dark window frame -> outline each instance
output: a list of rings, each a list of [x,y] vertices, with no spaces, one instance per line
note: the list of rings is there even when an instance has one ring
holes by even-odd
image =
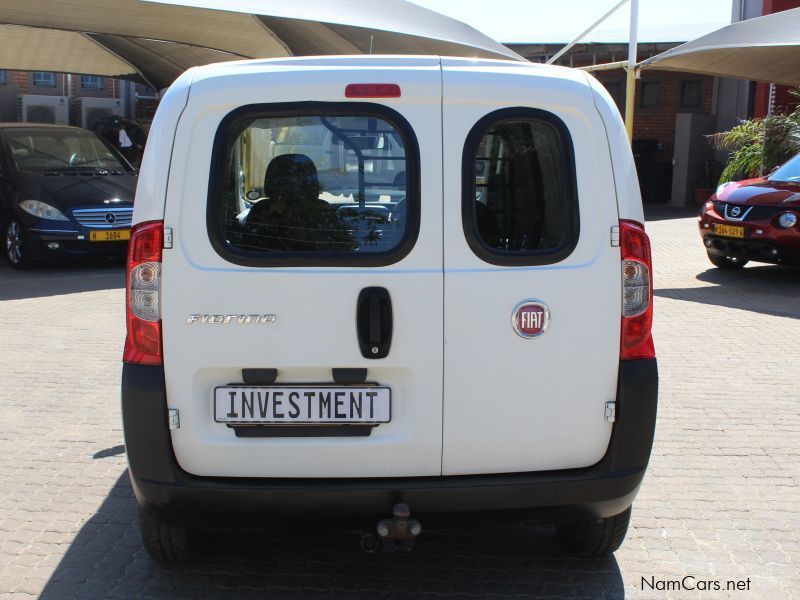
[[[572,137],[565,123],[553,113],[539,109],[523,107],[516,107],[497,110],[486,115],[473,126],[465,140],[462,158],[462,226],[466,241],[475,255],[486,263],[498,266],[539,266],[559,263],[571,255],[578,243],[580,235],[580,222],[574,149]],[[521,251],[499,251],[485,244],[479,234],[475,212],[475,178],[477,150],[484,135],[497,124],[516,121],[531,121],[543,123],[555,130],[561,144],[562,153],[561,162],[565,195],[563,207],[565,228],[562,243],[552,249],[536,249]]]
[[[681,80],[679,92],[678,103],[679,110],[691,112],[704,110],[705,106],[705,80],[698,78],[696,79],[687,79]],[[690,83],[696,83],[700,85],[700,90],[698,103],[695,105],[689,105],[684,103],[684,86]]]
[[[646,111],[660,111],[664,102],[664,87],[662,79],[650,79],[646,80],[642,79],[639,83],[637,108]],[[659,90],[658,97],[656,104],[649,106],[644,106],[644,88],[649,85],[657,85]]]
[[[31,81],[33,87],[46,88],[55,88],[57,85],[56,76],[56,72],[34,71],[31,75]],[[41,83],[37,83],[36,73],[46,74],[52,77],[52,83],[46,83],[48,84]]]
[[[398,263],[412,251],[419,234],[421,197],[419,144],[415,132],[407,120],[398,112],[384,105],[362,102],[307,102],[251,104],[239,107],[226,115],[218,126],[212,149],[206,211],[206,223],[209,240],[216,253],[228,262],[242,266],[259,267],[382,267]],[[387,252],[361,253],[245,251],[231,245],[225,239],[223,228],[224,222],[224,204],[221,200],[222,184],[225,174],[225,157],[234,125],[243,120],[262,118],[303,117],[309,116],[354,116],[381,119],[391,125],[403,140],[406,153],[406,227],[403,237],[396,247]]]
[[[608,81],[601,81],[601,83],[609,94],[620,112],[624,114],[626,99],[625,80],[610,80]],[[614,86],[618,88],[617,92],[613,93],[609,86]]]
[[[0,85],[5,85],[8,83],[7,70],[0,70]]]
[[[101,91],[105,89],[105,79],[103,76],[93,75],[81,75],[80,84],[82,89],[90,90]],[[94,78],[96,84],[87,85],[87,78]]]

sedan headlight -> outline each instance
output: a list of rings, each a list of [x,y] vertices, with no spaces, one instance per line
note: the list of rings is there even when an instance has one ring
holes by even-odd
[[[797,223],[798,219],[796,214],[792,212],[786,212],[781,214],[778,220],[778,223],[781,228],[788,229],[795,226]]]
[[[30,199],[22,202],[18,205],[21,209],[30,214],[39,218],[58,221],[68,221],[68,218],[58,209],[44,202],[37,200]]]

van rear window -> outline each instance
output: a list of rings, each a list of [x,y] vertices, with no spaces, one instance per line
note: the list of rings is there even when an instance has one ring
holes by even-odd
[[[468,137],[464,152],[464,197],[462,215],[466,237],[473,251],[484,260],[493,264],[524,265],[553,263],[566,257],[576,246],[578,234],[578,219],[573,150],[568,130],[564,124],[552,114],[532,109],[519,108],[496,111],[478,122]]]
[[[313,264],[324,263],[359,264],[366,257],[369,264],[393,262],[416,233],[417,142],[409,143],[410,132],[399,119],[369,111],[355,115],[352,104],[345,110],[325,110],[325,105],[315,104],[305,115],[295,106],[295,111],[251,109],[222,125],[221,131],[224,141],[214,152],[214,163],[221,172],[212,182],[210,193],[210,234],[216,231],[224,244],[246,262]]]

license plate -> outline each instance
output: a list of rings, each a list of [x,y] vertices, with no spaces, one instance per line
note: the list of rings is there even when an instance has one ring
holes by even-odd
[[[91,231],[88,239],[92,242],[121,241],[130,240],[130,229],[122,229],[118,230],[113,230]]]
[[[713,224],[713,233],[722,236],[738,238],[744,238],[745,232],[744,227],[736,226]]]
[[[217,423],[240,424],[273,424],[288,425],[292,424],[371,423],[388,423],[391,419],[391,391],[389,387],[376,386],[219,386],[214,389],[214,418]]]

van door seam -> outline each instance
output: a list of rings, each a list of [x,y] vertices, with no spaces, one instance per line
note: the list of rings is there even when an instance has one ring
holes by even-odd
[[[440,140],[441,162],[441,209],[442,213],[441,224],[441,236],[442,252],[441,256],[442,266],[441,276],[442,296],[442,304],[441,308],[442,320],[441,327],[442,331],[441,340],[442,353],[441,382],[441,441],[440,464],[440,476],[443,476],[445,411],[445,383],[446,369],[445,356],[446,348],[445,325],[446,290],[445,267],[445,236],[446,232],[445,215],[445,185],[444,168],[445,164],[444,145],[444,81],[442,60],[439,56],[440,82]]]

